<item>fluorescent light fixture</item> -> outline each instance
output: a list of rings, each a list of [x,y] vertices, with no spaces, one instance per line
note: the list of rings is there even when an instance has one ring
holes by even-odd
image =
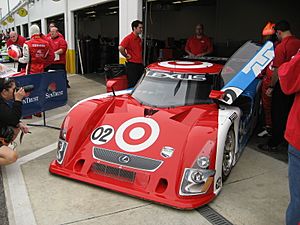
[[[116,11],[111,11],[113,12],[106,13],[105,15],[111,15],[119,13]]]
[[[97,12],[95,11],[87,11],[89,12],[85,12],[85,14],[95,14]]]
[[[181,2],[185,3],[190,2],[194,2],[199,0],[184,0]]]
[[[153,2],[158,0],[149,0],[146,2]]]
[[[109,9],[116,9],[120,7],[118,6],[114,6],[112,7],[107,8]]]
[[[199,0],[181,0],[179,1],[175,1],[171,3],[174,4],[180,4],[184,3],[195,2]]]

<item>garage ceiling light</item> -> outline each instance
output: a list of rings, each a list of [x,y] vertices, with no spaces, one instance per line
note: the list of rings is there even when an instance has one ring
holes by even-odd
[[[112,7],[107,8],[109,9],[116,9],[120,7],[118,6],[114,6]]]
[[[95,11],[87,11],[89,12],[85,12],[85,14],[95,14],[97,12]]]
[[[111,15],[119,13],[116,11],[111,11],[113,12],[106,13],[105,15]]]
[[[184,0],[183,3],[192,2],[199,1],[197,0]]]
[[[180,4],[184,3],[195,2],[199,0],[181,0],[179,1],[175,1],[171,3],[176,4]]]

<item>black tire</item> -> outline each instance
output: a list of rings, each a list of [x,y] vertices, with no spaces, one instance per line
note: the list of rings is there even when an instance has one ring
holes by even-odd
[[[226,136],[226,140],[225,140],[223,156],[222,165],[222,179],[223,181],[227,180],[232,169],[235,156],[235,150],[236,140],[235,133],[233,127],[231,127],[228,131]]]

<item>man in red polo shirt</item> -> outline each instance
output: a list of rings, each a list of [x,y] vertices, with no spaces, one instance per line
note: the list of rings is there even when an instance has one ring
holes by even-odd
[[[119,50],[121,54],[125,57],[127,61],[126,65],[127,69],[128,81],[128,86],[129,88],[134,87],[142,75],[144,70],[144,68],[142,56],[142,40],[139,35],[142,34],[143,30],[143,25],[142,21],[136,20],[134,21],[133,21],[131,25],[132,29],[132,33],[131,33],[124,38],[121,42],[119,46]]]
[[[7,40],[6,45],[8,47],[12,45],[16,45],[20,47],[22,49],[24,44],[26,40],[27,39],[22,36],[17,34],[17,32],[13,31],[12,30],[9,34],[9,37],[11,37]],[[17,71],[20,72],[22,68],[26,69],[26,64],[18,62],[20,63],[18,63],[18,67]]]
[[[204,34],[204,28],[203,24],[197,24],[195,30],[195,35],[189,38],[187,41],[185,48],[186,53],[191,57],[201,57],[205,55],[209,54],[213,52],[213,45],[211,39]]]
[[[266,151],[276,151],[278,146],[284,141],[284,133],[289,112],[293,103],[294,99],[294,95],[288,95],[284,94],[278,81],[278,68],[284,63],[289,61],[297,52],[300,47],[300,40],[291,34],[290,25],[287,21],[283,20],[276,23],[274,29],[276,33],[277,37],[280,42],[275,49],[275,56],[273,62],[273,69],[272,80],[269,87],[266,92],[268,95],[272,95],[271,109],[272,125],[272,135],[266,144],[259,145],[258,147]]]

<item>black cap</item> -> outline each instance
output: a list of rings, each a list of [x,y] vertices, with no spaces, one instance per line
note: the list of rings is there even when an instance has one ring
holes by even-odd
[[[275,24],[274,29],[275,31],[279,30],[285,32],[283,31],[287,31],[290,30],[290,26],[289,22],[285,20],[280,20],[282,21],[279,21]]]

